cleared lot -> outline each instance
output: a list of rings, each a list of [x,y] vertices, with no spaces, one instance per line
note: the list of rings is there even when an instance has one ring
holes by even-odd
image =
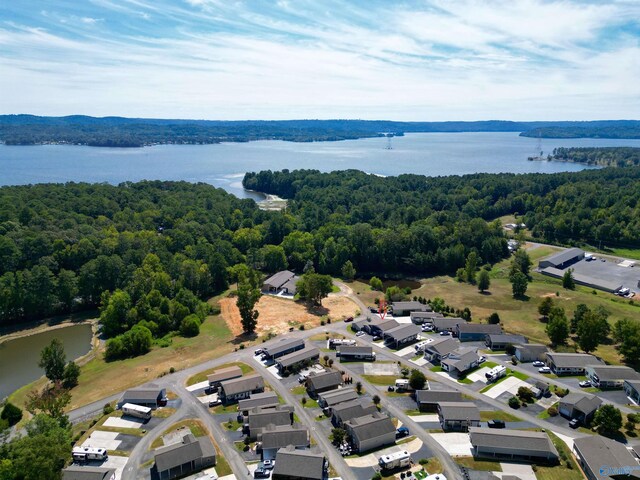
[[[471,456],[472,448],[468,433],[432,433],[431,435],[435,441],[436,441],[452,456]]]

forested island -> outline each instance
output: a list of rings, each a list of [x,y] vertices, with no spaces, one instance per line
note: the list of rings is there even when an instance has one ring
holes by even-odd
[[[569,148],[561,147],[553,150],[553,153],[546,158],[552,161],[562,161],[595,165],[606,167],[617,167],[640,166],[640,148],[634,147],[617,147]]]
[[[406,133],[467,132],[520,132],[524,136],[559,138],[593,137],[602,138],[640,138],[640,121],[542,122],[483,121],[469,122],[409,122],[346,120],[233,121],[161,119],[111,117],[100,118],[78,115],[63,117],[42,117],[30,115],[0,115],[0,141],[8,145],[64,144],[112,147],[139,147],[157,144],[213,144],[223,142],[244,142],[258,140],[280,140],[297,142],[332,141],[384,136],[388,135],[395,136]],[[574,132],[561,135],[557,132]]]

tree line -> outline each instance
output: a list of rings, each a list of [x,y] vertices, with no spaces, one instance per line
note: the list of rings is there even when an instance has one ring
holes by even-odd
[[[640,166],[640,148],[634,147],[577,147],[571,148],[561,147],[554,149],[552,154],[548,156],[548,160],[563,161],[608,167],[617,167]]]

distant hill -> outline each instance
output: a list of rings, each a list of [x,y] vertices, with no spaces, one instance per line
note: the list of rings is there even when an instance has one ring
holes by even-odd
[[[26,115],[0,115],[0,141],[10,145],[30,145],[52,143],[98,146],[133,147],[163,143],[192,144],[207,144],[223,142],[240,142],[270,139],[299,142],[330,141],[422,132],[522,132],[522,136],[567,138],[586,137],[615,138],[640,138],[640,121],[627,120],[617,121],[569,122],[518,122],[494,120],[470,122],[398,122],[379,120],[297,120],[275,121],[250,120],[244,121],[165,119],[156,119],[113,117],[95,117],[79,115],[60,117],[45,117]]]

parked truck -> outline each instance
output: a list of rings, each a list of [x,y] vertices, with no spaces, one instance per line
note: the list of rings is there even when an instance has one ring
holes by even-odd
[[[101,461],[105,461],[108,457],[107,450],[104,448],[98,448],[88,446],[84,447],[74,447],[72,450],[72,457],[75,462],[84,463],[84,462],[96,460]]]
[[[152,415],[152,410],[151,408],[129,403],[127,403],[122,406],[123,415],[127,415],[139,418],[146,420],[150,419]]]
[[[381,456],[379,459],[379,465],[382,469],[389,470],[405,467],[410,465],[411,461],[410,454],[406,451],[400,451],[390,454]]]
[[[501,365],[500,365],[493,368],[488,372],[484,375],[490,382],[494,382],[503,377],[507,375],[507,370],[505,366]]]

